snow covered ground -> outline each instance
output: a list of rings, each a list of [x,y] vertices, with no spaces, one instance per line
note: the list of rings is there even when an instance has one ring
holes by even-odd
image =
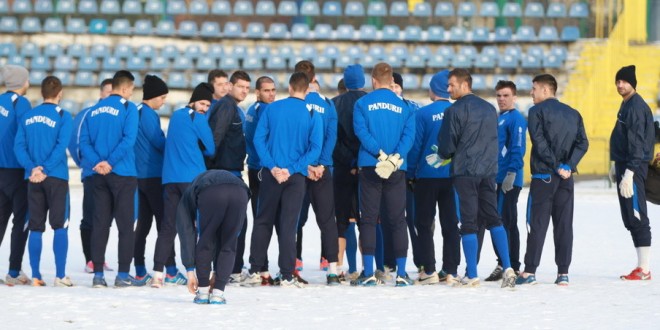
[[[140,329],[157,327],[162,329],[211,327],[224,328],[402,328],[427,328],[440,326],[448,329],[556,328],[595,329],[660,329],[660,278],[642,283],[622,282],[618,277],[635,267],[636,257],[630,237],[621,223],[615,191],[601,181],[579,183],[576,189],[574,253],[569,287],[558,287],[553,284],[556,272],[551,231],[548,236],[541,265],[537,273],[538,286],[519,287],[512,291],[499,289],[499,284],[483,282],[479,289],[455,289],[444,285],[395,288],[392,283],[379,288],[328,287],[324,285],[324,273],[318,270],[320,239],[312,214],[305,230],[304,258],[306,267],[303,276],[313,284],[303,289],[286,289],[271,287],[248,288],[228,287],[226,294],[228,304],[224,306],[200,306],[192,304],[192,297],[184,287],[168,288],[91,289],[91,275],[82,272],[84,263],[78,229],[81,210],[82,187],[74,184],[71,188],[72,218],[68,265],[68,272],[77,286],[70,288],[53,288],[54,264],[51,246],[52,230],[46,231],[42,259],[42,272],[49,287],[44,288],[0,286],[0,327],[6,329],[50,329],[107,328]],[[486,243],[479,268],[482,279],[495,267],[495,259],[491,244]],[[9,229],[0,248],[0,273],[6,274],[9,249]],[[519,203],[521,239],[524,253],[525,239],[524,212],[528,189],[524,188]],[[107,256],[111,266],[116,268],[117,235],[113,225]],[[654,237],[659,237],[660,206],[650,205],[650,215]],[[655,245],[652,249],[652,269],[660,272],[660,254]],[[147,263],[150,268],[155,236],[155,226],[147,246]],[[270,260],[277,260],[277,247],[271,243]],[[417,276],[414,265],[409,261],[408,270],[412,278]],[[30,269],[26,252],[23,265],[29,276]],[[111,284],[116,273],[106,272],[106,277]],[[271,265],[271,273],[277,273],[276,265]],[[442,241],[438,230],[435,243]]]

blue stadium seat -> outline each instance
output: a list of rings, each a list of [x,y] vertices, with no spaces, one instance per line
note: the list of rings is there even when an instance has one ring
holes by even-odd
[[[275,16],[276,14],[275,3],[274,5],[273,1],[267,0],[260,0],[256,2],[255,10],[255,14],[259,16]]]
[[[208,4],[206,0],[194,0],[189,3],[189,11],[191,15],[208,15],[209,13],[209,8]]]
[[[70,56],[58,56],[55,60],[54,67],[58,70],[67,71],[71,71],[75,70],[75,65],[73,60]]]
[[[301,47],[299,54],[299,56],[303,58],[303,59],[312,60],[317,56],[317,51],[315,46],[311,45],[305,45]]]
[[[331,39],[332,33],[332,29],[331,25],[327,24],[317,24],[314,29],[314,38],[317,39]]]
[[[97,86],[101,84],[103,80],[113,78],[115,72],[107,71],[101,71],[97,76],[97,81],[98,79]],[[91,106],[95,104],[99,101],[97,100],[93,102],[92,102]]]
[[[444,45],[443,46],[439,46],[436,51],[436,54],[441,55],[448,58],[455,56],[455,54],[454,50],[452,46],[448,46]]]
[[[130,71],[142,71],[147,69],[147,67],[145,59],[141,57],[132,57],[126,60],[126,69]]]
[[[257,45],[254,49],[254,51],[253,56],[261,59],[265,59],[271,56],[271,47],[266,45]]]
[[[323,56],[329,59],[333,60],[337,59],[338,55],[339,57],[341,53],[338,47],[333,45],[329,45],[323,49]]]
[[[9,33],[15,33],[19,31],[19,27],[18,25],[17,18],[12,16],[3,16],[0,20],[0,32]]]
[[[52,66],[49,58],[45,56],[37,56],[33,58],[32,58],[30,62],[30,70],[41,70],[48,71],[52,69]]]
[[[266,59],[266,69],[269,70],[287,70],[286,61],[284,58],[277,56],[273,56]]]
[[[249,22],[246,28],[246,35],[248,38],[255,39],[259,39],[264,38],[265,32],[265,28],[262,22]]]
[[[359,46],[351,46],[346,49],[345,49],[344,53],[350,57],[354,59],[358,59],[362,57],[364,54],[364,53],[363,49]]]
[[[61,14],[74,14],[76,10],[76,8],[74,0],[58,0],[56,6],[56,13]]]
[[[98,60],[96,58],[89,56],[85,56],[87,57],[81,57],[78,62],[78,71],[98,71],[100,67],[99,64]]]
[[[148,15],[164,15],[165,11],[164,3],[160,0],[147,0],[144,6],[144,13]]]
[[[548,5],[546,16],[550,18],[561,18],[566,17],[567,13],[565,4],[560,2],[553,2]]]
[[[16,55],[17,53],[16,45],[14,43],[4,42],[0,44],[0,57],[8,57]]]
[[[429,26],[427,30],[427,39],[425,40],[432,42],[440,42],[445,41],[444,32],[445,32],[443,27],[438,25],[432,25],[434,26]]]
[[[342,15],[342,10],[341,3],[337,1],[324,1],[323,4],[322,11],[322,15],[324,16],[337,17]]]
[[[198,33],[198,27],[196,22],[192,20],[184,20],[179,23],[178,35],[184,37],[196,37]]]
[[[166,58],[161,56],[157,56],[150,61],[150,70],[157,71],[161,71],[168,70],[170,67],[170,63],[169,59]]]
[[[242,69],[250,71],[261,70],[263,69],[263,61],[262,59],[250,56],[243,61]]]
[[[326,57],[324,56],[319,56],[314,59],[314,64],[316,68],[316,69],[323,70],[328,70],[332,69],[332,61]]]
[[[176,31],[175,26],[173,21],[169,20],[162,20],[157,23],[155,30],[155,34],[161,36],[171,37],[174,36]]]
[[[413,54],[405,59],[405,67],[411,69],[422,69],[426,67],[426,61],[421,56]],[[405,82],[404,85],[405,87]]]
[[[45,79],[47,75],[46,71],[41,70],[37,70],[31,69],[29,75],[29,81],[30,85],[36,86],[40,86],[43,80],[44,79]]]
[[[472,31],[472,39],[471,37],[472,42],[488,42],[490,37],[490,32],[488,28],[486,27],[475,27]]]
[[[390,5],[389,16],[394,17],[407,17],[409,14],[408,6],[407,2],[401,1],[395,1]]]
[[[49,31],[52,33],[63,33],[64,31],[64,25],[61,18],[51,17],[45,19],[43,27],[45,31]]]
[[[250,16],[254,15],[254,12],[252,2],[247,0],[239,0],[235,2],[233,10],[234,15],[241,16]]]
[[[528,25],[523,25],[518,27],[518,29],[516,33],[516,41],[523,42],[531,42],[536,40],[536,37],[535,32],[533,27]]]
[[[422,31],[420,27],[416,25],[407,25],[404,31],[404,35],[403,40],[405,41],[412,42],[416,42],[421,41],[422,37]]]
[[[204,72],[205,73],[195,73],[191,74],[191,78],[190,83],[191,81],[191,86],[196,86],[200,83],[204,82],[208,82],[207,81],[208,74]],[[217,65],[212,68],[214,69],[218,68],[217,67]]]
[[[219,68],[223,70],[232,71],[238,69],[239,69],[239,65],[238,60],[232,57],[225,57],[220,59],[219,64]]]
[[[409,54],[408,50],[406,46],[402,46],[398,45],[400,46],[393,46],[390,52],[390,55],[396,56],[397,58],[401,60],[405,60],[409,55]]]
[[[278,16],[297,16],[298,14],[298,6],[296,2],[287,0],[283,0],[279,2],[278,8],[277,10]]]
[[[177,57],[174,61],[173,66],[172,64],[172,69],[182,71],[190,70],[193,68],[193,64],[191,60],[191,59],[181,56],[183,57]]]
[[[9,0],[0,0],[0,14],[8,14],[10,11],[10,7],[8,1]]]
[[[68,112],[72,114],[79,112],[79,105],[76,101],[68,99],[62,99],[59,104],[61,108]],[[62,74],[58,72],[54,73],[54,75],[61,79]],[[69,84],[67,85],[71,85],[71,80],[69,77]]]
[[[26,67],[25,59],[22,56],[18,55],[13,55],[8,58],[6,64],[17,65],[21,66]]]
[[[526,54],[522,56],[521,63],[521,67],[524,69],[532,69],[536,70],[541,68],[541,58],[543,57],[537,57],[539,56],[528,54]]]
[[[133,30],[133,34],[138,35],[151,35],[153,31],[153,29],[152,20],[148,19],[139,19],[135,21],[134,29]]]
[[[130,45],[126,44],[118,44],[114,47],[114,51],[113,56],[122,59],[127,59],[135,56],[133,49]]]
[[[589,11],[588,4],[584,2],[574,2],[571,6],[569,10],[569,17],[576,18],[587,18],[589,15]]]
[[[37,14],[51,14],[54,12],[54,8],[52,0],[37,0],[35,3],[34,8],[34,12]]]
[[[122,13],[125,15],[142,15],[142,5],[140,1],[138,0],[124,0],[122,6]]]
[[[534,45],[527,48],[527,55],[530,55],[538,58],[542,58],[544,55],[544,49],[542,46],[538,45]]]
[[[316,1],[307,1],[302,3],[300,7],[300,15],[303,16],[320,16],[321,11],[320,10],[319,3]]]
[[[231,14],[231,6],[229,2],[230,1],[222,0],[217,0],[212,3],[211,10],[212,15],[225,16],[230,16]]]
[[[413,8],[413,13],[412,13],[414,17],[431,17],[432,9],[431,4],[427,2],[419,2],[418,4],[417,2]]]
[[[94,0],[80,0],[78,3],[78,13],[86,15],[93,15],[98,14],[98,9],[97,2]]]
[[[545,10],[542,3],[538,2],[528,2],[525,7],[524,14],[525,17],[540,18],[544,17],[545,13]]]
[[[472,60],[466,56],[462,54],[457,54],[456,56],[452,58],[451,65],[452,67],[457,68],[464,68],[468,69],[472,67]]]
[[[78,86],[89,87],[94,86],[95,84],[94,78],[92,73],[88,71],[77,71],[75,75],[74,81],[74,85]]]
[[[512,35],[511,27],[505,26],[502,27],[497,27],[496,26],[494,35],[495,33],[494,41],[497,42],[507,42],[511,41]]]
[[[434,15],[436,17],[453,17],[455,14],[454,5],[450,2],[442,1],[437,3],[435,8]]]
[[[421,57],[422,59],[427,60],[432,54],[432,53],[429,47],[427,46],[422,45],[418,45],[413,51],[413,54]]]
[[[268,34],[268,38],[273,39],[286,39],[288,30],[286,24],[282,23],[271,23],[269,27]]]
[[[135,55],[142,58],[146,60],[149,60],[157,56],[157,53],[155,48],[153,45],[143,44],[136,49],[136,53]]]
[[[310,31],[309,26],[305,23],[295,23],[292,25],[291,32],[291,37],[294,39],[306,39],[310,38]]]
[[[189,83],[187,79],[183,73],[179,72],[169,72],[167,78],[167,83],[168,87],[175,89],[182,89],[189,88]]]
[[[176,46],[172,44],[169,44],[160,49],[160,56],[165,58],[169,60],[178,58],[181,54]]]
[[[117,71],[122,69],[122,63],[120,58],[112,56],[108,56],[103,59],[102,64],[102,70],[109,71]]]
[[[504,50],[503,54],[506,55],[514,57],[515,59],[519,59],[521,58],[523,53],[519,45],[507,45]]]
[[[364,6],[362,2],[354,1],[348,1],[346,5],[345,12],[345,16],[347,16],[360,17],[365,16],[365,10]]]
[[[489,1],[484,1],[486,2],[482,2],[480,8],[479,12],[479,16],[484,17],[496,17],[500,15],[499,7],[498,6],[495,2]]]
[[[108,30],[108,22],[104,19],[98,19],[96,18],[89,21],[89,34],[106,34]],[[84,20],[81,18],[69,18],[67,25],[67,33],[84,33]],[[81,23],[83,26],[82,30],[79,30]],[[78,31],[80,32],[73,32]]]
[[[462,17],[472,17],[476,15],[476,5],[472,2],[462,2],[458,5],[457,12],[457,16]]]
[[[338,40],[353,40],[356,35],[356,34],[355,30],[353,26],[348,24],[339,24],[335,32],[335,38]]]
[[[367,9],[367,16],[374,17],[383,17],[387,16],[387,7],[384,1],[369,1]]]
[[[386,25],[382,27],[382,35],[381,39],[384,41],[398,41],[400,38],[400,30],[398,26],[394,25]]]
[[[248,48],[244,45],[234,45],[231,52],[226,55],[231,56],[237,59],[245,59],[248,55]]]
[[[169,15],[183,15],[187,14],[187,9],[186,2],[182,0],[170,0],[166,1],[167,4],[166,9],[166,13]]]
[[[105,15],[119,15],[120,13],[120,5],[118,0],[103,0],[100,5],[99,12],[100,14]]]
[[[113,20],[110,27],[110,32],[111,34],[120,35],[127,35],[131,34],[131,28],[130,23],[128,19],[119,18]]]
[[[479,54],[474,46],[463,46],[459,48],[458,55],[463,55],[467,57],[468,59],[472,60],[476,59],[477,55]]]
[[[197,70],[208,71],[212,70],[217,68],[218,64],[218,62],[216,59],[212,58],[205,57],[201,57],[197,62],[196,66]]]
[[[52,43],[48,43],[43,49],[43,55],[49,57],[55,57],[62,56],[64,53],[63,45],[62,47],[60,44]]]
[[[467,33],[465,29],[461,26],[453,26],[450,31],[450,33],[449,40],[453,42],[465,42],[467,39]]]
[[[522,17],[522,10],[520,4],[516,2],[507,2],[504,6],[502,10],[502,16],[505,17]]]
[[[211,21],[206,21],[202,23],[200,30],[200,36],[207,38],[219,38],[221,35],[220,27],[218,23],[219,22]]]
[[[483,47],[480,53],[480,55],[485,55],[495,58],[499,57],[499,50],[497,46],[486,46],[484,47]]]
[[[20,55],[23,57],[34,57],[39,56],[41,55],[41,51],[39,47],[35,43],[31,42],[26,42],[21,46],[20,51]]]
[[[559,38],[557,30],[555,26],[541,26],[540,31],[539,29],[538,41],[554,42],[559,40]]]
[[[565,46],[552,46],[549,53],[550,54],[558,57],[563,61],[566,59],[567,55],[567,50]]]
[[[543,58],[542,62],[542,66],[545,68],[557,69],[561,68],[563,62],[561,58],[552,54],[550,54],[550,55]]]
[[[403,74],[402,76],[403,84],[404,88],[413,90],[415,89],[419,89],[420,87],[420,80],[418,75],[412,74]]]
[[[217,60],[225,56],[224,47],[220,44],[210,44],[205,55],[205,57],[211,58],[215,60]]]
[[[288,45],[280,45],[277,52],[278,56],[284,59],[288,59],[289,60],[293,59],[294,55],[294,52],[292,46]]]
[[[241,23],[237,22],[226,22],[224,26],[223,32],[223,36],[227,38],[240,38],[242,34],[242,27]]]
[[[472,89],[476,91],[483,91],[487,89],[486,80],[484,75],[478,74],[474,74],[476,75],[472,75]]]
[[[421,88],[423,89],[430,88],[430,82],[434,74],[424,74],[423,78],[422,76],[422,81],[420,87]]]
[[[160,117],[169,117],[173,114],[174,108],[173,110],[173,105],[169,103],[164,103],[161,108],[157,112]],[[192,86],[196,86],[199,82],[206,82],[206,79],[203,80],[196,83],[192,84]]]
[[[562,30],[561,37],[561,41],[567,42],[571,42],[575,41],[580,38],[580,32],[578,27],[576,26],[565,26]]]
[[[356,63],[354,59],[347,55],[340,55],[335,61],[335,66],[339,68],[344,68],[348,66]]]
[[[41,24],[39,18],[35,17],[26,17],[22,20],[21,25],[21,31],[24,33],[40,33],[41,31]]]
[[[32,12],[32,3],[28,0],[14,0],[14,2],[12,8],[12,12],[15,14],[28,14]]]
[[[90,49],[89,56],[93,57],[94,58],[103,58],[108,55],[110,54],[110,49],[107,45],[103,44],[93,44]]]
[[[385,59],[382,61],[389,63],[394,70],[399,69],[403,67],[403,59],[399,58],[395,55],[390,55]],[[365,81],[369,81],[371,77],[366,77],[366,73],[365,75]]]

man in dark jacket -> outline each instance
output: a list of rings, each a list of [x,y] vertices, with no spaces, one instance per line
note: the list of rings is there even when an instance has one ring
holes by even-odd
[[[581,115],[574,109],[556,99],[557,82],[554,77],[546,73],[534,77],[531,95],[535,105],[529,110],[528,129],[532,144],[530,163],[532,178],[528,200],[528,232],[526,253],[524,258],[525,270],[516,280],[516,284],[536,284],[535,273],[540,262],[545,236],[552,215],[554,231],[555,259],[559,270],[555,284],[565,286],[569,284],[568,273],[572,255],[573,229],[574,184],[572,174],[577,171],[577,165],[588,149],[588,142]]]
[[[498,124],[497,112],[491,104],[471,93],[472,77],[466,69],[454,69],[449,73],[448,91],[452,99],[457,100],[445,112],[438,139],[438,153],[442,159],[452,159],[450,173],[455,192],[456,204],[462,242],[467,265],[467,274],[461,281],[448,276],[447,283],[453,286],[478,287],[480,283],[477,273],[478,225],[483,224],[490,232],[492,239],[505,270],[502,287],[513,287],[515,283],[515,274],[510,264],[507,235],[496,209],[497,198],[495,177],[497,173],[498,151],[498,138],[497,134]]]
[[[645,196],[645,183],[648,171],[648,163],[653,157],[655,134],[652,112],[641,96],[636,93],[636,86],[635,65],[620,68],[616,75],[615,82],[618,93],[622,96],[623,100],[617,116],[617,121],[610,138],[610,158],[614,163],[610,172],[610,179],[617,184],[622,219],[627,230],[631,233],[634,245],[637,251],[638,265],[630,274],[621,276],[621,280],[651,280],[651,274],[649,269],[650,259],[651,234]]]

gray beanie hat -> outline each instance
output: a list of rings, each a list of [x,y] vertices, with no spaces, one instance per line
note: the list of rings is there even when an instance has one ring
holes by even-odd
[[[13,91],[22,88],[29,79],[29,73],[24,67],[15,65],[5,65],[1,70],[1,81],[3,81],[8,90]]]

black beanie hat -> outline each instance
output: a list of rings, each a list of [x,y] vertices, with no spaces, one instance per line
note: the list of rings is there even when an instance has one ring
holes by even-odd
[[[632,89],[636,89],[637,82],[635,72],[635,65],[629,65],[631,66],[626,66],[621,68],[616,74],[615,82],[619,80],[622,80],[627,82],[634,88]]]
[[[190,99],[189,103],[193,103],[202,100],[206,100],[210,102],[211,102],[213,98],[213,94],[214,90],[213,86],[207,83],[199,83],[195,88]]]
[[[395,72],[393,75],[394,83],[398,85],[403,89],[403,79],[401,75],[401,74]]]
[[[146,75],[144,79],[143,88],[143,100],[149,100],[156,97],[167,94],[170,92],[165,82],[160,78],[154,75]]]

